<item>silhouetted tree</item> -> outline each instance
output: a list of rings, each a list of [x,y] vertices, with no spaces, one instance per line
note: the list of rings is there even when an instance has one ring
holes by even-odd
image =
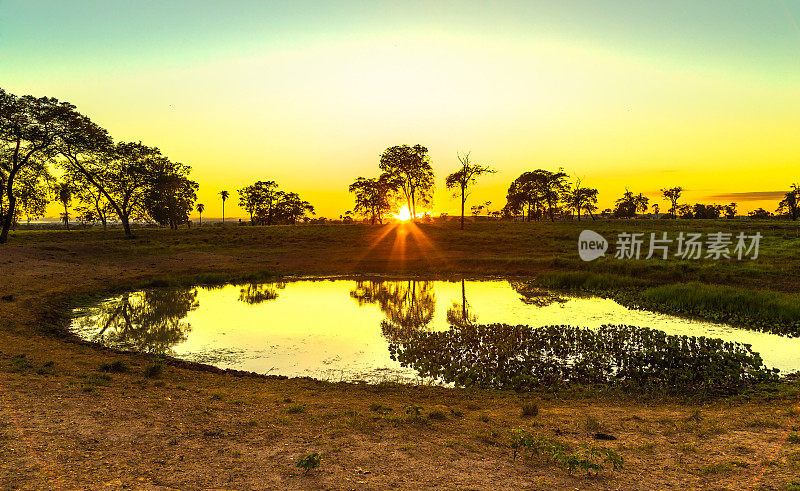
[[[197,183],[188,179],[189,167],[182,164],[173,162],[165,158],[154,161],[155,166],[149,176],[149,180],[144,202],[144,210],[151,219],[162,225],[167,225],[172,229],[177,229],[179,225],[188,222],[189,215],[193,209],[196,199]]]
[[[202,223],[202,214],[204,211],[205,207],[203,203],[198,203],[196,208],[199,215],[199,224],[201,227]]]
[[[749,212],[749,216],[754,219],[767,219],[773,217],[772,213],[771,213],[760,207],[753,211]]]
[[[523,214],[523,218],[529,222],[534,217],[538,219],[542,206],[543,198],[540,193],[540,190],[536,183],[536,175],[532,172],[525,172],[512,182],[507,193],[507,203],[504,208],[505,212],[509,215],[514,215]]]
[[[469,152],[462,156],[457,154],[457,157],[462,166],[455,172],[447,176],[446,181],[446,187],[449,189],[458,189],[454,196],[460,196],[461,206],[461,219],[460,226],[463,231],[464,227],[464,222],[465,206],[466,200],[469,194],[469,187],[476,182],[478,177],[485,174],[495,173],[496,171],[488,166],[470,163],[469,158]]]
[[[287,192],[279,191],[276,195],[275,215],[277,219],[285,222],[291,225],[295,225],[298,220],[303,218],[310,214],[314,215],[314,208],[309,202],[302,200],[298,194],[293,192]]]
[[[0,235],[0,244],[7,241],[8,233],[13,224],[17,208],[16,181],[18,176],[30,166],[40,165],[54,156],[59,133],[74,106],[47,97],[37,98],[29,95],[18,97],[0,88],[0,166],[5,197]]]
[[[737,213],[737,204],[735,203],[730,203],[724,207],[725,213],[726,218],[731,219],[735,218],[735,217]]]
[[[618,218],[631,218],[635,217],[637,213],[643,213],[647,211],[648,207],[649,199],[641,194],[635,195],[629,190],[627,188],[622,198],[618,199],[616,203],[616,208],[614,211],[614,216]]]
[[[355,195],[355,204],[354,211],[359,214],[370,219],[370,223],[374,225],[377,221],[382,224],[383,216],[390,211],[391,203],[391,195],[393,186],[388,175],[384,174],[378,178],[370,178],[358,177],[349,187],[349,191]]]
[[[222,202],[222,222],[224,225],[225,218],[224,211],[225,203],[229,196],[229,192],[227,190],[223,190],[219,192]]]
[[[258,181],[253,184],[238,190],[240,198],[239,205],[249,213],[251,221],[251,224],[272,225],[275,205],[277,199],[278,185],[273,181]]]
[[[800,184],[793,184],[792,189],[784,195],[784,199],[779,203],[778,212],[788,214],[793,221],[798,219],[800,216]]]
[[[407,201],[408,208],[412,218],[416,218],[416,202],[428,203],[432,197],[434,186],[434,173],[430,161],[427,148],[418,144],[411,147],[407,145],[389,147],[381,154],[379,168],[387,175],[386,179],[398,192],[402,192]]]
[[[670,204],[670,213],[674,216],[672,217],[677,217],[678,207],[677,203],[684,188],[680,187],[674,187],[672,188],[665,188],[661,189],[662,194],[665,198],[669,200]]]
[[[569,209],[576,211],[578,221],[581,221],[581,211],[585,210],[591,217],[594,220],[593,212],[597,210],[598,190],[593,188],[588,188],[582,187],[580,179],[576,179],[575,184],[567,188],[564,194],[564,200]]]
[[[62,216],[63,222],[67,230],[69,230],[69,206],[72,200],[72,186],[66,182],[62,182],[57,185],[56,192],[57,198],[64,208],[64,212]]]

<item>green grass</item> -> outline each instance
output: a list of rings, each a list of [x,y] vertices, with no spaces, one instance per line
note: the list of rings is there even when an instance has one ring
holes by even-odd
[[[654,305],[674,313],[696,316],[740,324],[755,324],[759,327],[800,332],[800,295],[727,286],[711,285],[692,282],[683,284],[663,285],[647,289],[640,294],[640,298],[644,300],[645,306]]]

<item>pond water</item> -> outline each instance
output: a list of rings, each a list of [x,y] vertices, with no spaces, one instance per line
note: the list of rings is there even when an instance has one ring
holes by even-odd
[[[135,291],[107,299],[95,306],[76,310],[71,329],[82,338],[118,348],[164,354],[226,368],[290,376],[308,376],[324,380],[415,381],[417,373],[391,359],[389,347],[398,330],[448,331],[452,325],[506,323],[533,326],[568,325],[595,329],[605,324],[621,324],[651,328],[675,335],[704,336],[753,345],[752,350],[761,355],[766,366],[786,372],[800,369],[800,339],[627,308],[611,300],[595,297],[571,297],[533,288],[530,284],[510,281],[361,281],[337,279],[315,279],[284,282]]]

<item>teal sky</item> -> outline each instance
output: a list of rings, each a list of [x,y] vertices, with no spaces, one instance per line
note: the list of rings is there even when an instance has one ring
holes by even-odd
[[[508,182],[526,168],[563,166],[600,190],[606,207],[626,185],[651,194],[664,185],[684,185],[693,199],[726,193],[780,190],[795,180],[799,154],[795,143],[800,127],[800,1],[739,1],[363,2],[124,2],[120,1],[58,2],[0,0],[0,86],[11,92],[53,96],[70,101],[121,140],[141,140],[194,167],[207,208],[215,215],[217,187],[233,190],[258,178],[275,179],[310,199],[325,216],[337,216],[353,205],[345,187],[358,175],[375,175],[379,151],[393,144],[418,142],[429,146],[439,181],[456,166],[455,151],[468,149],[503,172],[486,180],[475,200],[490,199],[501,207]],[[682,182],[648,182],[655,174],[682,171]],[[454,204],[444,190],[438,190],[436,209],[449,212]],[[722,169],[736,170],[712,187],[707,178]],[[753,176],[771,170],[758,189],[752,189]],[[702,156],[711,171],[699,173],[695,156]]]

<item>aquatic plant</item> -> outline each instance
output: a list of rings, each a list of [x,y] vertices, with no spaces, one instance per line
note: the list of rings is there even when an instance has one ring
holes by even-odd
[[[415,368],[420,375],[462,386],[527,390],[540,387],[558,387],[572,384],[587,385],[604,384],[630,390],[641,390],[680,393],[734,393],[753,383],[777,379],[776,371],[764,367],[760,356],[747,345],[703,337],[677,336],[648,328],[605,325],[596,330],[567,326],[547,326],[540,328],[520,325],[493,324],[455,327],[443,332],[418,331],[389,346],[391,356],[403,366]]]

